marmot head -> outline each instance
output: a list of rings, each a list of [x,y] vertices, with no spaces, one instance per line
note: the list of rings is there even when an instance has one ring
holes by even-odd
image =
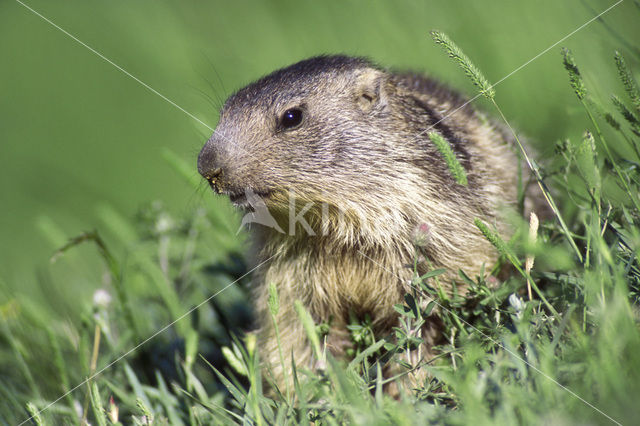
[[[269,210],[288,209],[291,193],[300,201],[328,204],[342,211],[355,209],[380,216],[379,209],[385,208],[400,212],[407,207],[402,197],[413,197],[415,203],[429,196],[430,188],[424,184],[432,179],[424,175],[432,172],[435,179],[449,175],[446,171],[425,167],[434,151],[424,147],[427,135],[417,138],[416,121],[426,129],[425,110],[415,113],[415,101],[402,98],[411,88],[402,88],[402,80],[364,59],[344,56],[321,56],[305,60],[275,72],[240,90],[229,98],[222,109],[218,126],[199,154],[198,170],[216,192],[227,194],[235,204],[246,207],[245,191],[250,190],[263,198]]]

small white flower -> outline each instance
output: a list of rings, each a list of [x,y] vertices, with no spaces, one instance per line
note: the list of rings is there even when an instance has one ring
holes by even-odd
[[[80,401],[74,399],[73,403],[75,412],[76,412],[77,418],[82,418],[83,416],[83,407]]]
[[[110,303],[112,299],[111,295],[104,289],[99,289],[94,292],[93,297],[93,304],[98,307],[102,308],[106,308]]]
[[[169,215],[165,214],[161,214],[158,218],[158,219],[155,225],[156,231],[157,233],[162,234],[172,229],[174,225],[174,223],[172,219]]]
[[[514,293],[512,293],[509,297],[509,302],[511,306],[515,309],[516,316],[519,320],[520,319],[522,315],[522,311],[524,310],[524,304],[521,298],[519,297]]]

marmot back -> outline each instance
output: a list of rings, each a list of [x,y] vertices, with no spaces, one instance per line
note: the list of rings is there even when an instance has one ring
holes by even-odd
[[[340,357],[350,341],[346,327],[350,312],[371,317],[377,334],[386,336],[398,322],[394,307],[410,289],[417,230],[424,235],[417,244],[422,257],[417,269],[423,273],[434,268],[446,268],[449,272],[441,282],[448,287],[460,268],[472,277],[492,267],[498,254],[474,226],[475,217],[497,227],[504,236],[510,236],[503,212],[516,206],[518,161],[507,133],[465,103],[465,99],[431,79],[416,74],[388,72],[364,59],[341,56],[314,57],[277,71],[238,91],[225,102],[217,128],[200,153],[197,168],[216,192],[229,195],[232,202],[252,213],[255,221],[266,225],[252,225],[256,263],[267,261],[254,276],[254,293],[261,358],[268,362],[278,381],[283,380],[274,331],[267,308],[268,284],[276,284],[282,304],[277,318],[284,354],[294,354],[295,364],[313,367],[310,345],[301,343],[302,329],[292,304],[300,299],[317,322],[330,321],[327,348]],[[467,173],[468,186],[458,184],[427,132],[437,132],[448,142]],[[436,318],[423,329],[427,342],[414,356],[430,356],[432,344],[438,339],[438,322]],[[412,379],[423,377],[419,371]]]

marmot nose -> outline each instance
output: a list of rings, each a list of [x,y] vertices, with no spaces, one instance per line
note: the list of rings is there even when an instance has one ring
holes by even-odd
[[[209,183],[212,187],[216,188],[216,183],[222,172],[222,167],[220,167],[215,151],[209,142],[207,142],[199,154],[197,163],[198,171]]]
[[[197,163],[198,173],[208,180],[217,172],[218,176],[220,173],[220,168],[217,162],[217,156],[213,146],[209,140],[203,147],[198,156]]]

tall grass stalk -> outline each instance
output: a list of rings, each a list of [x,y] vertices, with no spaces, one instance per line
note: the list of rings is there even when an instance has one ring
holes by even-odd
[[[560,315],[554,307],[550,304],[529,273],[522,269],[522,265],[515,254],[502,239],[497,232],[493,232],[484,222],[477,217],[474,221],[476,226],[484,236],[498,251],[502,255],[508,260],[525,279],[526,281],[535,291],[549,311],[559,320],[560,319]]]
[[[637,83],[628,67],[624,58],[620,52],[616,51],[614,57],[619,76],[628,95],[637,113],[640,113],[640,90]]]
[[[111,281],[112,282],[125,317],[129,325],[130,330],[132,330],[136,341],[141,341],[141,336],[134,318],[133,310],[128,297],[128,293],[124,287],[120,266],[97,231],[92,231],[81,234],[69,240],[69,242],[55,252],[51,259],[52,263],[70,249],[86,242],[92,242],[97,246],[99,253],[106,264],[110,273]]]
[[[551,194],[543,180],[538,167],[530,158],[526,150],[512,127],[499,107],[495,100],[495,89],[489,83],[482,73],[473,63],[451,39],[443,33],[438,31],[432,31],[431,34],[435,42],[443,47],[448,54],[463,70],[470,78],[473,83],[479,89],[481,94],[487,98],[494,106],[514,137],[518,146],[535,178],[547,202],[557,218],[568,240],[581,263],[582,261],[582,255],[575,242]]]
[[[563,62],[568,73],[573,88],[596,132],[603,148],[619,179],[619,183],[623,186],[629,198],[637,210],[640,210],[640,202],[638,199],[638,193],[632,192],[628,182],[612,153],[606,140],[600,129],[600,127],[592,113],[588,103],[589,100],[587,91],[582,80],[582,77],[571,52],[567,49],[563,49]]]
[[[283,356],[280,333],[276,318],[280,308],[279,299],[277,288],[274,283],[269,283],[269,297],[268,302],[270,314],[276,337],[280,362],[283,373],[285,384],[287,401],[291,401],[291,395],[290,384],[288,374],[288,369]]]
[[[87,423],[87,419],[89,404],[93,397],[92,392],[92,387],[95,383],[93,380],[97,365],[98,358],[100,346],[101,335],[101,331],[100,326],[96,323],[94,330],[93,348],[92,350],[90,362],[88,375],[86,383],[87,385],[87,391],[85,396],[85,400],[82,420],[81,423],[85,424]],[[96,390],[97,393],[97,387]]]
[[[428,135],[433,144],[434,144],[442,156],[452,175],[460,185],[467,186],[468,184],[466,173],[463,167],[455,155],[448,141],[447,141],[439,134],[435,132],[429,132]]]
[[[442,46],[447,53],[449,57],[453,59],[463,70],[475,85],[479,88],[482,95],[490,99],[495,96],[495,90],[479,69],[477,68],[466,54],[444,33],[436,30],[435,30],[430,33],[435,43]]]

